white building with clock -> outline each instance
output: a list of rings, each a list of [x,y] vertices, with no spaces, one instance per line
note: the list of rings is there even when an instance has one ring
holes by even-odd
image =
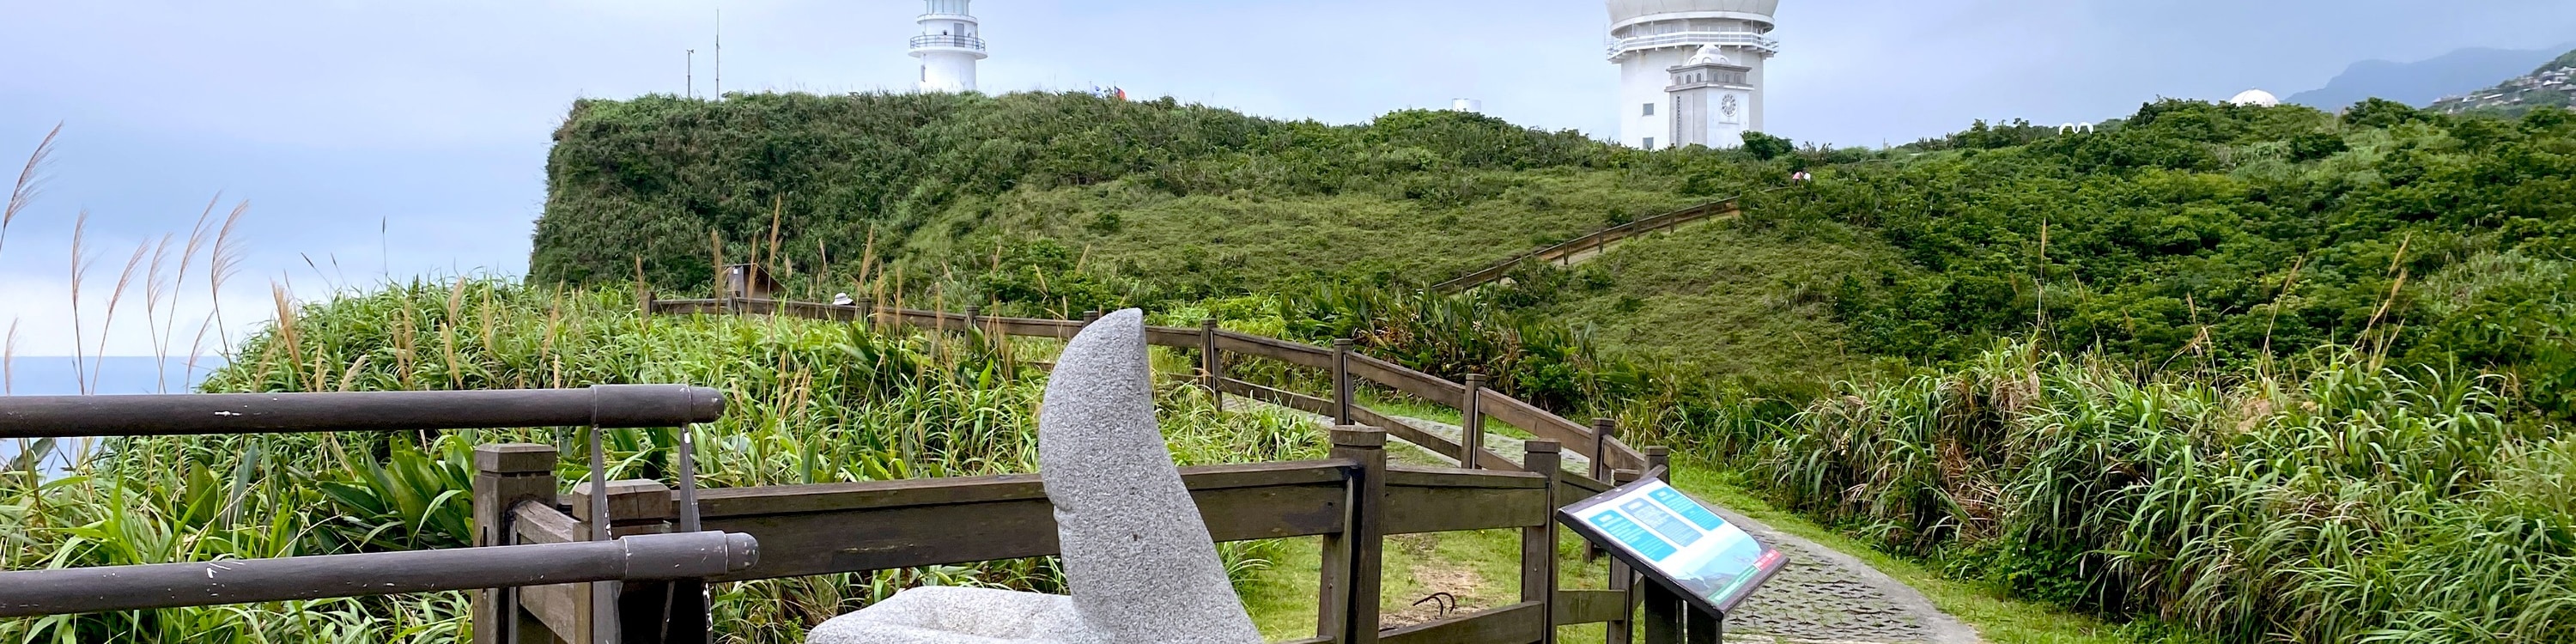
[[[1717,147],[1740,147],[1745,131],[1763,131],[1763,71],[1767,60],[1778,52],[1778,42],[1768,37],[1779,0],[1609,0],[1610,29],[1609,58],[1622,69],[1620,143],[1644,149],[1658,149],[1696,144]]]

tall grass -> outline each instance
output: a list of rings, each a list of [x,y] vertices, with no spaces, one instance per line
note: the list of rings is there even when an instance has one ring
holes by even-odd
[[[2435,369],[2385,367],[2369,355],[2337,349],[2309,354],[2284,370],[2146,377],[2114,365],[2015,345],[1992,350],[1968,367],[1880,385],[1850,385],[1783,424],[1753,453],[1757,471],[1798,507],[1857,528],[1891,549],[1948,558],[1960,572],[1994,578],[2025,594],[2103,611],[2157,617],[2236,641],[2339,642],[2576,642],[2576,442],[2548,423],[2514,417],[2495,377]]]
[[[207,391],[311,391],[575,387],[601,383],[680,382],[719,387],[731,403],[724,419],[701,426],[697,452],[703,487],[778,485],[1032,471],[1035,461],[1035,409],[1044,385],[1042,372],[1019,377],[1003,363],[1001,345],[968,335],[875,330],[859,325],[774,318],[699,317],[647,320],[624,290],[558,290],[468,278],[443,283],[415,281],[309,304],[281,300],[276,324],[239,344],[233,363],[207,378]],[[463,431],[436,435],[332,434],[112,440],[68,476],[38,483],[16,478],[0,491],[0,567],[15,569],[450,547],[469,541],[470,446],[497,441],[549,442],[574,455],[588,451],[577,430],[557,429]],[[60,617],[0,624],[0,640],[192,642],[339,641],[452,641],[465,626],[462,593]],[[915,584],[966,584],[1058,591],[1060,578],[1051,560],[1022,561],[727,584],[715,592],[725,642],[798,642],[807,626]],[[1312,425],[1285,415],[1216,412],[1196,390],[1174,381],[1161,388],[1157,404],[1176,457],[1188,465],[1320,457],[1322,445]],[[675,433],[665,430],[612,430],[603,435],[612,478],[668,478]],[[1260,547],[1229,549],[1236,568],[1258,567]],[[583,478],[587,469],[569,460],[559,473],[567,483]]]

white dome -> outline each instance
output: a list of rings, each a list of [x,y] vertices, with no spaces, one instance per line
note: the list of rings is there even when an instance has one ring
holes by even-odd
[[[2250,89],[2236,95],[2227,102],[2231,104],[2246,106],[2271,107],[2280,105],[2280,101],[2275,95],[2260,89]]]
[[[1766,23],[1776,10],[1779,0],[1608,0],[1608,6],[1611,23],[1615,25],[1646,16],[1675,13],[1717,12],[1751,14],[1763,17]]]

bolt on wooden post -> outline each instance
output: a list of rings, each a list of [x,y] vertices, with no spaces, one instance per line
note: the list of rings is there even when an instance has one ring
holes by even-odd
[[[1344,425],[1332,428],[1332,458],[1350,461],[1343,531],[1323,536],[1323,560],[1320,568],[1318,636],[1340,644],[1373,644],[1378,641],[1383,555],[1384,509],[1383,502],[1386,469],[1385,432],[1376,428]]]

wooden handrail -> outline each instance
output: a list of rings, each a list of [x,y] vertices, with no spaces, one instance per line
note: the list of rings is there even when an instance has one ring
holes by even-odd
[[[1609,243],[1650,232],[1667,229],[1701,219],[1738,212],[1738,197],[1729,197],[1600,229],[1577,238],[1551,246],[1518,254],[1457,278],[1432,286],[1434,292],[1453,292],[1471,288],[1499,280],[1515,266],[1532,259],[1558,260],[1585,249],[1603,248]]]
[[[704,300],[650,300],[650,312],[673,314],[727,313],[783,315],[849,322],[866,318],[924,328],[967,329],[967,315],[928,310],[882,307],[871,317],[859,306],[819,304],[759,298],[732,298]],[[1482,411],[1488,417],[1560,443],[1586,457],[1605,461],[1616,469],[1643,469],[1643,455],[1614,437],[1607,455],[1591,453],[1594,443],[1591,428],[1488,388],[1482,391]],[[1351,375],[1438,404],[1459,409],[1464,401],[1465,385],[1378,358],[1353,352],[1349,360]],[[1218,331],[1214,342],[1219,351],[1255,356],[1311,368],[1332,369],[1333,351],[1304,343],[1231,331]],[[1079,321],[985,316],[974,319],[974,326],[984,334],[1069,339],[1082,328]],[[1353,404],[1355,421],[1383,428],[1401,439],[1458,459],[1458,444],[1426,433],[1383,414]],[[1251,383],[1236,381],[1222,384],[1219,390],[1330,417],[1337,411],[1328,399],[1320,409],[1311,404],[1318,399],[1267,388],[1243,389]],[[1205,339],[1200,329],[1148,326],[1145,335],[1149,345],[1197,349]],[[1482,467],[1511,470],[1519,467],[1489,450],[1475,459]],[[1732,199],[1701,206],[1732,205]]]

